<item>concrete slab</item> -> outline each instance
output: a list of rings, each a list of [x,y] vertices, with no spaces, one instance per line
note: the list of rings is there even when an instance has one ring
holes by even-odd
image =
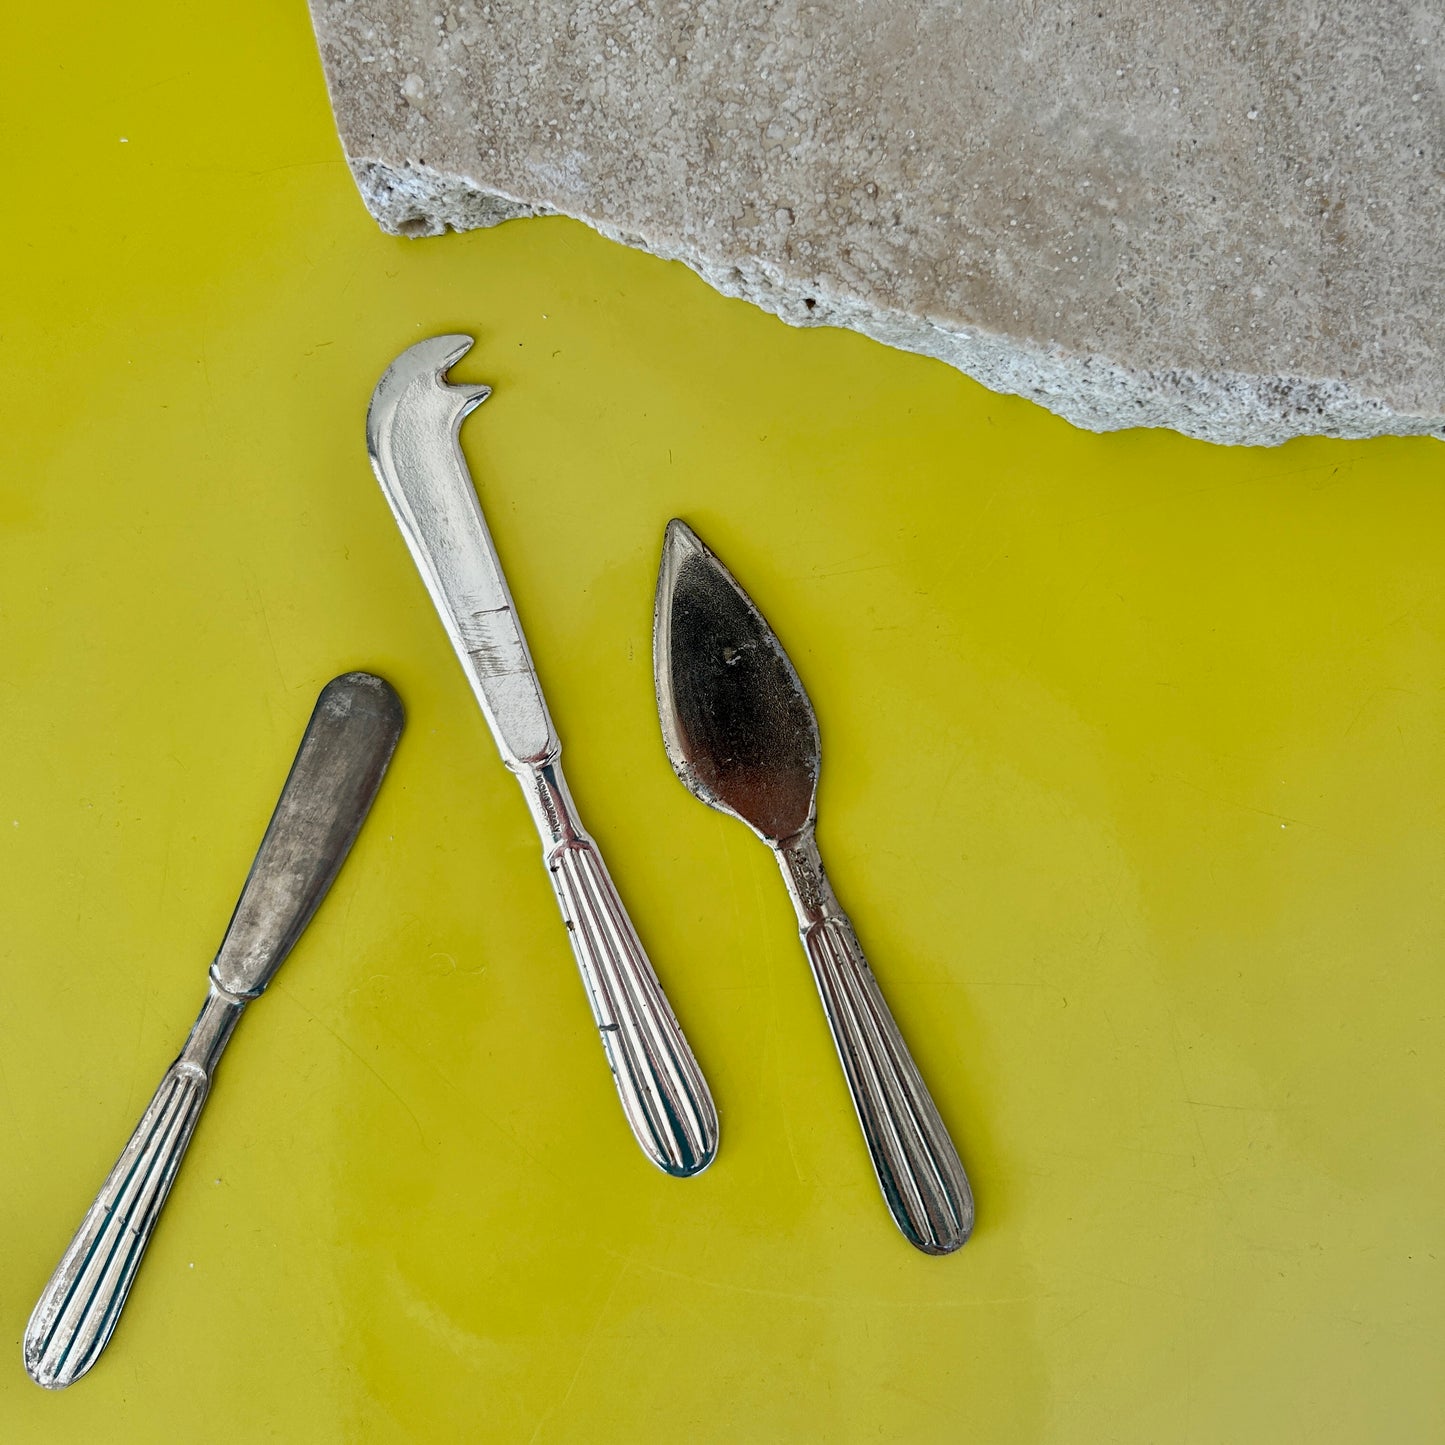
[[[1271,444],[1308,432],[1351,437],[1445,431],[1445,8],[1429,0],[923,0],[751,0],[566,0],[310,0],[340,133],[367,207],[386,230],[417,237],[552,212],[578,217],[609,236],[690,265],[711,284],[801,325],[838,324],[951,363],[995,389],[1030,397],[1086,429],[1161,425],[1218,442]]]

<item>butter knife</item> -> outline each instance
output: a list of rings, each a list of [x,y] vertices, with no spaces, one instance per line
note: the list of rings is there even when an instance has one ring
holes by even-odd
[[[459,425],[491,392],[485,385],[449,385],[444,375],[473,345],[468,335],[443,335],[416,343],[394,361],[376,386],[366,424],[372,466],[506,764],[520,782],[542,842],[543,856],[627,1121],[647,1157],[670,1176],[696,1175],[712,1161],[718,1145],[717,1115],[706,1084],[594,842],[583,828],[561,768],[560,745],[502,568],[458,444]]]
[[[65,1388],[91,1369],[109,1341],[205,1103],[217,1065],[246,1005],[265,991],[323,899],[353,843],[383,777],[403,725],[402,703],[386,681],[364,672],[338,676],[322,690],[214,963],[206,1000],[181,1053],[172,1064],[33,1310],[23,1341],[23,1363],[32,1380],[49,1389]]]

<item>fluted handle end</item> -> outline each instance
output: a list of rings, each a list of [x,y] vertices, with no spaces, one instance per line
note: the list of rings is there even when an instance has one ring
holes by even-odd
[[[697,1175],[712,1162],[718,1147],[718,1121],[711,1095],[595,845],[585,836],[573,836],[547,854],[548,867],[627,1120],[644,1152],[664,1172],[677,1178]]]

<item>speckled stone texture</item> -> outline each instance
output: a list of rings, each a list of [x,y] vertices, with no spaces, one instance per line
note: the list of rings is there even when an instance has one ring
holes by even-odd
[[[310,0],[340,133],[367,206],[386,230],[417,237],[551,212],[578,217],[609,236],[690,265],[721,292],[746,298],[796,324],[849,326],[891,345],[941,358],[997,390],[1029,396],[1086,429],[1159,425],[1218,442],[1272,444],[1303,433],[1355,436],[1445,432],[1445,4],[1431,0],[838,0],[819,5],[787,0],[433,0]]]

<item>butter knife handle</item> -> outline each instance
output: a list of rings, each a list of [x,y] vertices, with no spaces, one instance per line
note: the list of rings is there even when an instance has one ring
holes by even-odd
[[[940,1256],[960,1248],[972,1231],[974,1216],[972,1193],[957,1151],[881,992],[851,925],[828,884],[810,829],[778,850],[799,915],[802,940],[884,1198],[900,1230],[916,1248]]]
[[[685,1178],[702,1172],[716,1155],[719,1125],[711,1094],[596,846],[581,827],[556,759],[523,777],[544,842],[546,864],[627,1121],[644,1152],[666,1174]]]
[[[88,1372],[108,1343],[208,1096],[212,1073],[246,1002],[212,989],[180,1057],[172,1064],[39,1299],[27,1325],[23,1348],[25,1369],[38,1384],[50,1389],[64,1388]]]

